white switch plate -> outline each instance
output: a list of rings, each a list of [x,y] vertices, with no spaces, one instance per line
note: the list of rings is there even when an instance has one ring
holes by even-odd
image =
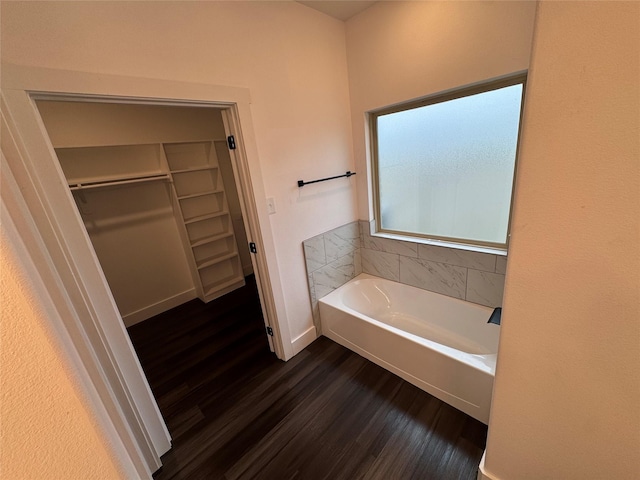
[[[269,197],[268,199],[267,197],[267,210],[270,215],[276,213],[276,208],[275,201],[273,197]]]

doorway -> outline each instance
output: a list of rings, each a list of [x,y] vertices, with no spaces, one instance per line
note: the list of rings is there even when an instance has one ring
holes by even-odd
[[[250,276],[255,302],[262,307],[263,296],[255,284],[261,273],[253,264],[249,249],[245,199],[232,149],[242,138],[235,139],[228,122],[228,107],[113,103],[60,98],[36,100],[36,104],[85,228],[126,328],[130,327],[196,298],[207,303],[245,286],[245,277]],[[261,317],[269,328],[268,317],[262,308]],[[274,341],[267,335],[269,348],[274,351]]]
[[[46,318],[51,327],[52,341],[57,342],[76,377],[79,393],[89,400],[90,412],[111,450],[123,469],[143,478],[161,466],[159,458],[169,447],[169,437],[120,317],[55,155],[36,105],[36,100],[63,100],[214,107],[222,108],[224,126],[235,135],[238,148],[232,155],[245,198],[245,210],[249,240],[257,244],[257,253],[252,257],[262,308],[273,330],[274,349],[279,359],[287,360],[293,355],[274,243],[266,207],[266,197],[251,116],[249,89],[244,88],[60,70],[2,64],[2,122],[3,180],[14,187],[1,189],[7,214],[20,220],[16,233],[26,248],[30,261],[38,266],[38,277],[45,279],[46,295],[51,299],[52,307]]]

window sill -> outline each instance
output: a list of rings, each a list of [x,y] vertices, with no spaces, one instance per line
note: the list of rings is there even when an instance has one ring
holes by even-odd
[[[369,234],[373,237],[383,238],[420,244],[430,245],[475,252],[484,253],[502,256],[507,256],[508,251],[506,249],[459,243],[448,241],[431,239],[378,232]]]

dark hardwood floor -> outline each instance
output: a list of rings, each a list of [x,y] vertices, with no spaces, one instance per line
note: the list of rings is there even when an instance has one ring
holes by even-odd
[[[265,479],[269,480],[358,479],[474,479],[486,440],[486,426],[438,400],[323,336],[285,364],[269,352],[254,282],[250,276],[248,285],[206,305],[195,300],[129,328],[130,335],[173,439],[173,448],[162,457],[163,468],[153,476],[157,480],[180,479]]]

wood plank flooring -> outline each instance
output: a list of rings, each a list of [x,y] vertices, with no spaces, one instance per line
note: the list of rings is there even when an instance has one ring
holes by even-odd
[[[154,475],[155,480],[184,479],[264,480],[365,479],[475,479],[486,439],[486,426],[337,344],[323,336],[288,362],[282,362],[269,352],[254,282],[250,276],[248,285],[206,305],[195,300],[132,327],[129,332],[173,439],[173,449],[162,457],[163,468]]]

